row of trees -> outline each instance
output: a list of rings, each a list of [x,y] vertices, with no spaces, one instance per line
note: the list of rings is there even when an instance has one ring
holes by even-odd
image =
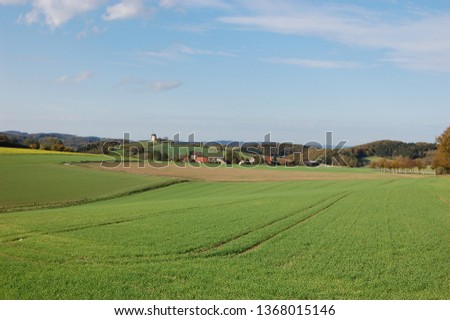
[[[381,159],[378,161],[372,161],[369,166],[372,168],[379,169],[383,172],[402,173],[414,173],[416,168],[417,168],[420,174],[427,166],[425,161],[421,159],[413,159],[405,157],[399,157],[392,160],[386,159]]]
[[[25,140],[20,140],[14,137],[10,137],[4,134],[0,134],[0,146],[6,147],[21,148],[25,148],[56,151],[61,151],[72,152],[73,148],[68,147],[64,146],[63,142],[60,139],[52,137],[46,137],[41,139],[27,138],[23,139]]]
[[[27,148],[40,149],[42,144],[45,146],[41,147],[48,150],[57,149],[61,151],[67,151],[72,150],[80,152],[79,147],[85,147],[89,144],[93,144],[96,142],[105,140],[97,137],[81,137],[69,134],[53,133],[40,133],[30,134],[25,132],[15,131],[6,131],[4,132],[0,132],[0,146],[9,146],[19,148]],[[62,149],[61,144],[65,146],[64,150]],[[67,150],[66,148],[72,148]],[[60,146],[53,146],[58,145]]]
[[[48,150],[54,151],[69,152],[74,152],[73,148],[69,147],[66,147],[62,141],[63,140],[53,137],[46,137],[39,140],[30,138],[28,138],[25,142],[28,147],[33,149]]]
[[[12,139],[8,137],[8,136],[4,134],[0,134],[0,147],[5,147],[22,148],[26,148],[26,146],[21,144],[16,140],[18,139]]]

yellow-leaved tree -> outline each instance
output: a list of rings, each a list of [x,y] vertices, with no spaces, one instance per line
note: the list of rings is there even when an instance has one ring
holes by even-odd
[[[432,167],[435,169],[437,174],[450,174],[450,125],[436,140],[438,144],[437,151],[435,156],[433,160]]]

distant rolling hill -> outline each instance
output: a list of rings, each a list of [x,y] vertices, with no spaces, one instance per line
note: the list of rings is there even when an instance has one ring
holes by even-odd
[[[111,139],[102,138],[93,136],[84,137],[70,134],[58,133],[31,133],[16,131],[5,131],[0,133],[0,146],[18,147],[22,147],[26,148],[32,143],[36,142],[41,143],[47,139],[56,139],[60,141],[65,147],[69,147],[76,151],[87,151],[88,146],[93,147],[99,145],[104,141],[110,141]]]
[[[436,150],[437,146],[436,143],[419,142],[415,143],[407,143],[399,141],[387,140],[381,140],[352,147],[347,149],[353,150],[354,153],[359,155],[359,157],[396,157],[400,156],[412,158],[425,158],[428,152]]]

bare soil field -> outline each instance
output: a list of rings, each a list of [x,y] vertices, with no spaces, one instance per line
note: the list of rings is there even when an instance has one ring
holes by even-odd
[[[111,170],[136,174],[166,177],[191,180],[206,181],[248,182],[249,181],[299,181],[322,180],[362,180],[385,179],[391,179],[395,177],[416,178],[420,176],[414,175],[403,175],[385,174],[374,172],[359,172],[356,168],[354,173],[346,171],[341,172],[334,170],[329,172],[319,171],[313,168],[301,170],[297,168],[260,168],[256,167],[252,168],[221,167],[194,166],[187,164],[184,168],[172,163],[164,167],[157,167],[146,164],[136,162],[127,164],[127,167],[122,164],[104,162],[106,163],[83,163],[82,166],[100,170]]]

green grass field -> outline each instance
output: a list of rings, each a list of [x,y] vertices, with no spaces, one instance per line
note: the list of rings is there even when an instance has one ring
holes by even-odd
[[[329,181],[256,182],[186,182],[117,198],[60,208],[0,213],[0,299],[450,299],[450,179],[438,177],[424,177],[413,179],[390,176],[386,179]],[[0,156],[2,178],[0,205],[19,206],[40,200],[40,204],[56,201],[67,201],[87,195],[93,198],[117,194],[151,184],[165,184],[166,179],[61,165],[62,155]],[[28,176],[34,171],[26,166],[41,168],[43,177],[55,176],[36,189],[24,186],[40,179]],[[53,196],[44,197],[49,191]]]
[[[56,152],[20,149],[0,148],[0,211],[31,208],[42,206],[63,206],[79,202],[87,202],[96,200],[100,198],[108,198],[158,185],[169,180],[156,177],[150,177],[132,176],[115,172],[105,172],[93,170],[88,170],[70,164],[71,162],[86,161],[100,161],[109,158],[93,155],[84,155]]]

